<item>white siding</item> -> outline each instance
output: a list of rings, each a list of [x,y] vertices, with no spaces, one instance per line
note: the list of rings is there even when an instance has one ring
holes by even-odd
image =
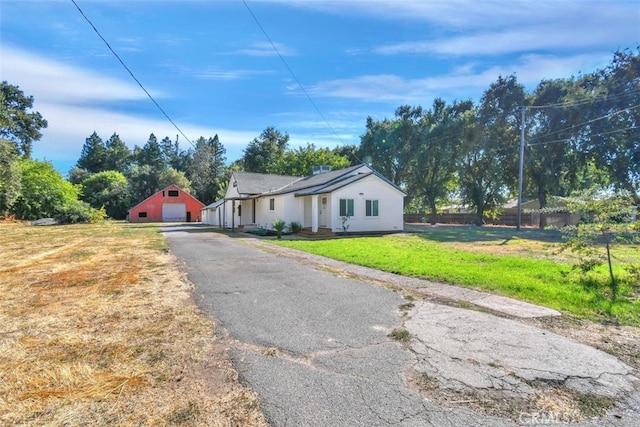
[[[231,203],[232,202],[228,201],[216,207],[205,207],[202,211],[202,220],[203,224],[212,225],[218,227],[223,227],[225,222],[224,214],[225,210],[225,203],[227,203],[230,210]],[[230,217],[229,215],[228,220],[229,228],[230,226]]]
[[[318,216],[318,227],[327,228],[331,229],[332,220],[331,209],[331,194],[322,194],[318,196],[318,207],[319,211]],[[312,196],[305,196],[297,198],[301,201],[299,201],[299,206],[302,210],[297,221],[301,223],[303,227],[312,227]],[[323,197],[326,201],[326,205],[322,203]],[[321,210],[324,210],[324,215],[319,214]]]
[[[304,196],[306,197],[301,197],[304,211],[304,215],[300,217],[302,219],[301,223],[303,228],[310,227],[312,226],[312,211],[311,213],[312,205],[311,196]]]
[[[235,198],[240,197],[240,195],[238,191],[237,186],[234,186],[235,178],[236,177],[232,174],[228,183],[227,189],[225,195],[225,199],[230,198]]]
[[[272,225],[275,220],[283,217],[283,205],[282,200],[279,199],[279,196],[266,196],[256,199],[256,225],[266,229],[273,229]],[[270,199],[274,199],[274,210],[270,211]]]
[[[225,202],[217,208],[219,211],[215,221],[219,221],[218,218],[222,219],[222,224],[217,224],[223,228],[230,228],[232,223],[232,200],[225,200]]]
[[[256,204],[256,225],[268,229],[273,229],[273,222],[278,219],[283,220],[288,226],[293,220],[302,224],[304,220],[304,200],[301,198],[296,198],[292,192],[287,194],[269,195],[258,198]],[[270,211],[270,199],[274,199],[274,210]]]
[[[324,207],[324,221],[319,216],[317,224],[338,232],[342,231],[342,222],[339,213],[339,199],[354,199],[354,216],[348,220],[348,232],[385,231],[403,231],[403,193],[375,175],[371,175],[328,194],[318,195],[318,207]],[[294,221],[298,222],[304,227],[312,227],[312,196],[295,197],[293,193],[274,195],[265,195],[255,199],[235,200],[236,209],[233,213],[233,200],[227,200],[215,210],[207,210],[207,215],[203,214],[203,219],[206,223],[226,227],[253,224],[266,229],[273,229],[273,223],[277,218],[285,221],[288,225]],[[373,217],[365,215],[365,200],[378,200],[378,217]],[[241,196],[233,185],[233,175],[226,192],[226,198],[237,198]],[[274,199],[274,209],[270,210],[270,199]],[[369,168],[363,166],[360,170],[368,173]],[[242,216],[238,215],[238,206],[241,206]],[[322,198],[326,198],[326,205],[322,206]],[[255,203],[255,219],[253,215],[253,203]],[[220,225],[219,217],[224,218]]]
[[[331,196],[331,205],[330,210],[331,214],[332,230],[336,232],[342,232],[342,220],[339,214],[339,199],[354,199],[354,215],[347,221],[348,227],[348,232],[377,231],[403,231],[403,204],[404,196],[401,192],[375,176],[370,176],[333,192]],[[378,200],[378,217],[365,217],[365,200]]]
[[[284,206],[284,210],[281,214],[280,219],[284,220],[288,225],[293,221],[299,222],[301,223],[303,219],[300,214],[303,210],[303,201],[301,198],[295,197],[293,193],[290,193],[279,196]]]
[[[206,225],[218,225],[213,222],[215,219],[216,213],[217,213],[215,208],[205,208],[200,211],[202,212],[201,213],[202,223]]]

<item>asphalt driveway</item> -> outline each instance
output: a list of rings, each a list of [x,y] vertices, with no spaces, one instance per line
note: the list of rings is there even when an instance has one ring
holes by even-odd
[[[604,416],[597,419],[581,419],[577,425],[640,425],[638,384],[633,369],[608,354],[539,329],[490,314],[420,301],[408,302],[400,292],[347,277],[332,270],[253,244],[252,239],[236,238],[212,232],[199,225],[162,226],[172,252],[183,264],[194,287],[195,302],[233,339],[229,352],[240,377],[257,393],[267,420],[275,426],[500,426],[572,421],[569,402],[564,406],[557,403],[590,397],[595,401],[615,404]],[[406,328],[412,339],[403,343],[388,336],[395,328]],[[559,396],[555,406],[539,405],[540,398],[554,393]]]

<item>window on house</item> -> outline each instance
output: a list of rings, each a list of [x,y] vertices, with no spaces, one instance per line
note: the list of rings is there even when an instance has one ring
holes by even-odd
[[[270,211],[274,211],[275,209],[275,200],[274,198],[270,198],[269,201],[269,207]]]
[[[178,197],[179,195],[179,191],[177,190],[168,190],[168,196],[171,197]]]
[[[354,216],[354,200],[352,199],[340,199],[339,204],[339,216],[343,217],[346,216],[350,216],[348,217]]]
[[[147,216],[147,212],[139,212],[138,215],[139,218],[146,218]]]
[[[242,206],[240,204],[238,207],[238,216],[241,217],[241,210]]]
[[[365,215],[368,217],[377,217],[378,215],[378,200],[366,200],[365,203]]]

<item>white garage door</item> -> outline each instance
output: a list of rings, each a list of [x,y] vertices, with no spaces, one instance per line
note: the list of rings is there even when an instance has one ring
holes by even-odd
[[[163,222],[182,222],[186,221],[186,203],[164,203],[162,207],[162,218]]]

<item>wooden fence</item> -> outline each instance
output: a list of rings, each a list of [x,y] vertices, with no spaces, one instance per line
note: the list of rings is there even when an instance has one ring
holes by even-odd
[[[476,217],[474,213],[447,213],[436,215],[436,223],[445,224],[462,224],[471,225],[475,223]],[[552,214],[543,214],[543,225],[547,226],[552,225],[557,226],[561,226],[569,224],[577,224],[578,216],[567,213],[554,213]],[[517,226],[517,213],[503,213],[495,219],[488,218],[484,218],[484,224],[490,225]],[[521,225],[537,227],[540,225],[540,214],[536,213],[522,213],[521,220]],[[430,223],[430,214],[404,214],[404,223]]]

